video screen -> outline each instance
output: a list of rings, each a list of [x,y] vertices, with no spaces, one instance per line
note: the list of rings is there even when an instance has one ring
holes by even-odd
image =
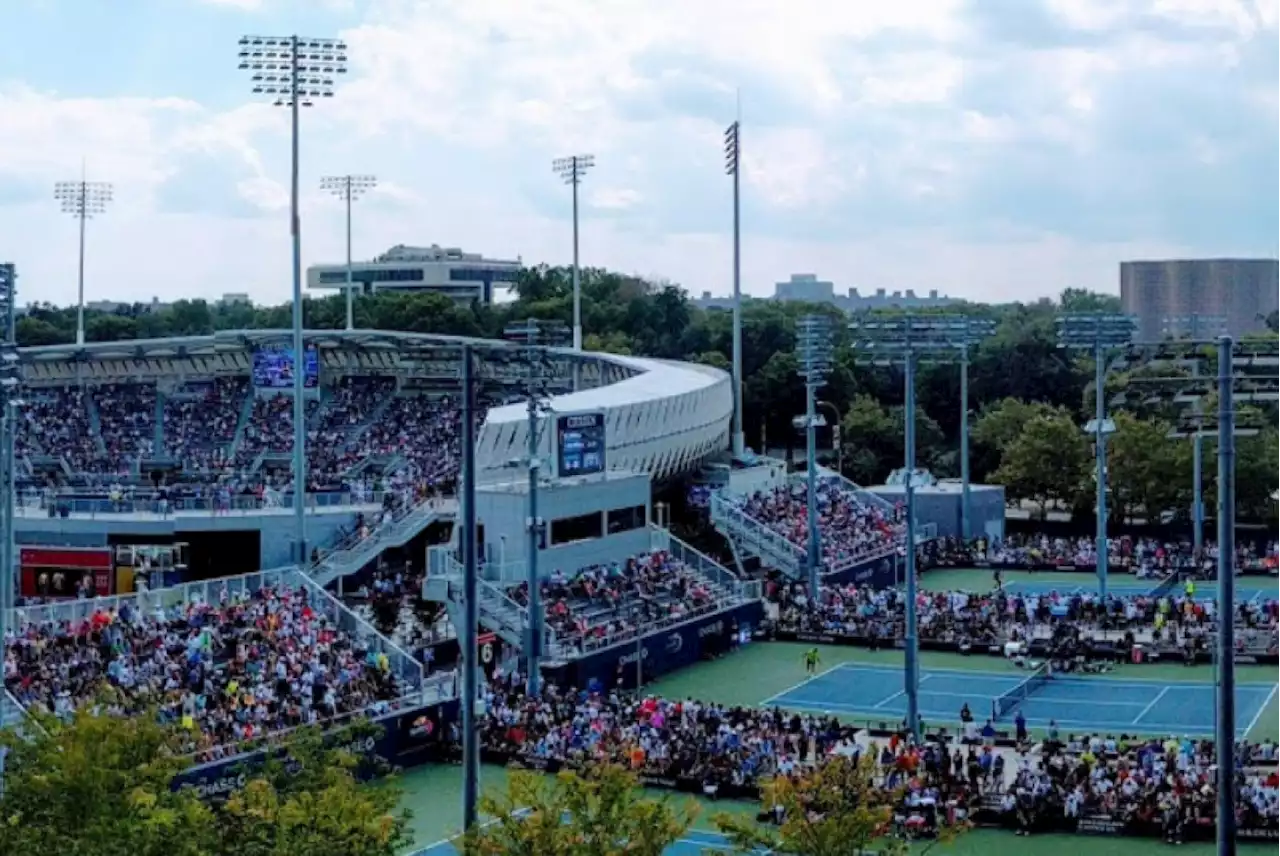
[[[560,416],[557,425],[558,449],[558,475],[564,477],[599,473],[605,470],[605,421],[603,412]]]
[[[281,389],[292,388],[294,381],[294,353],[292,348],[282,347],[265,347],[255,351],[253,355],[253,381],[256,388]],[[318,353],[314,347],[305,348],[304,357],[303,380],[305,388],[316,388],[319,382]]]

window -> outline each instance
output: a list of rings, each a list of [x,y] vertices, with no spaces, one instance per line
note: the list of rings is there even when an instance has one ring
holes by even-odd
[[[610,535],[642,528],[646,525],[646,508],[643,504],[638,506],[609,510],[607,516],[607,530]]]
[[[420,268],[382,269],[365,268],[355,267],[352,272],[353,282],[367,284],[389,282],[420,282],[424,280],[424,270]],[[319,284],[346,284],[346,270],[341,270],[319,271]]]
[[[551,521],[551,542],[553,546],[598,538],[602,536],[602,515],[598,512],[589,514],[555,520]]]
[[[456,282],[482,282],[486,283],[501,282],[516,282],[518,278],[518,271],[503,269],[469,268],[456,268],[450,268],[449,275],[450,280]]]

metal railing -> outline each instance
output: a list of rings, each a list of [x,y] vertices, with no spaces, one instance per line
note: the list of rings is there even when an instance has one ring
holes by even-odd
[[[343,574],[344,567],[348,573],[357,570],[381,552],[381,545],[397,539],[404,533],[398,531],[414,516],[422,517],[422,526],[428,525],[434,517],[447,514],[456,514],[458,505],[455,497],[428,497],[414,504],[403,505],[387,520],[380,519],[364,533],[353,532],[333,546],[321,551],[318,560],[308,564],[308,571],[321,583],[326,585]],[[403,539],[411,538],[412,533]],[[364,555],[372,550],[371,555]]]
[[[732,530],[753,550],[763,557],[782,564],[793,570],[803,564],[806,554],[804,550],[785,537],[749,515],[738,504],[718,493],[714,493],[711,498],[712,520]]]
[[[894,510],[894,503],[855,483],[841,474],[828,468],[819,466],[817,475],[820,482],[834,482],[847,492],[851,493],[865,504],[879,508],[883,511],[890,512]],[[789,479],[790,483],[805,483],[806,473],[792,473]]]
[[[25,518],[58,517],[65,508],[72,516],[115,517],[122,515],[149,515],[165,518],[176,516],[238,516],[273,511],[292,514],[292,494],[286,493],[274,498],[251,496],[233,496],[227,502],[211,496],[177,497],[167,500],[148,498],[73,497],[47,496],[40,493],[28,493],[20,496],[15,504],[15,516]],[[314,513],[322,509],[376,507],[384,501],[382,492],[359,494],[347,492],[320,492],[306,494],[307,511]]]
[[[662,551],[728,592],[738,593],[743,581],[735,574],[661,527],[650,526],[651,550]]]
[[[744,600],[734,594],[690,609],[679,615],[667,616],[639,626],[600,636],[593,635],[573,640],[558,639],[555,653],[567,660],[637,641],[656,633],[741,605]]]

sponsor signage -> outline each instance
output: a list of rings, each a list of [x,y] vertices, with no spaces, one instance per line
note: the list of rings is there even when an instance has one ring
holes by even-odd
[[[604,412],[585,413],[558,415],[556,421],[556,452],[557,476],[564,477],[597,474],[606,469],[606,425]]]

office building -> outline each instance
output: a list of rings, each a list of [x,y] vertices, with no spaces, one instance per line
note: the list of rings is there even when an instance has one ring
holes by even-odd
[[[876,289],[873,294],[862,295],[856,287],[848,288],[845,294],[838,294],[832,282],[818,279],[815,274],[793,274],[788,281],[776,283],[772,297],[762,298],[767,300],[814,303],[833,305],[846,312],[854,312],[887,308],[904,309],[932,308],[951,305],[960,301],[939,294],[936,289],[931,289],[926,296],[919,296],[912,290],[887,292],[884,288]],[[704,291],[701,297],[692,302],[705,309],[727,309],[732,307],[732,297],[715,296]],[[744,295],[744,300],[760,299]]]
[[[1120,292],[1123,312],[1137,316],[1139,339],[1152,342],[1162,336],[1165,319],[1195,315],[1225,318],[1227,332],[1236,337],[1266,329],[1266,317],[1277,310],[1278,290],[1280,286],[1280,263],[1275,259],[1200,259],[1194,260],[1144,261],[1123,262],[1120,266]]]
[[[434,244],[429,247],[396,246],[370,261],[354,262],[352,269],[352,279],[363,294],[386,290],[409,291],[427,291],[443,294],[460,302],[478,301],[485,304],[493,302],[494,287],[509,288],[515,283],[523,266],[520,260],[488,259],[479,254],[467,253],[457,248],[443,248]],[[307,269],[307,288],[312,289],[343,290],[347,280],[346,264],[318,264]]]

